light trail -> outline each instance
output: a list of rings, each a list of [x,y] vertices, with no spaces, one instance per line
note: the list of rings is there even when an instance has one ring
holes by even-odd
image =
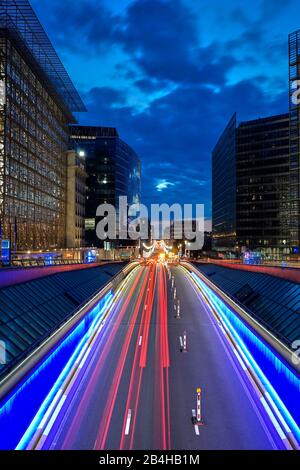
[[[91,396],[95,386],[96,381],[104,367],[107,358],[111,350],[115,335],[122,322],[132,295],[142,275],[142,270],[139,270],[133,284],[124,300],[120,299],[120,304],[122,301],[122,306],[112,327],[112,330],[109,334],[102,351],[86,387],[70,426],[62,446],[63,449],[70,449],[77,433],[80,428],[82,420],[83,420],[86,406]]]
[[[130,380],[128,395],[124,417],[123,427],[120,444],[120,450],[127,448],[132,449],[133,445],[136,422],[140,400],[140,392],[144,366],[145,368],[145,358],[147,354],[150,321],[153,307],[153,301],[156,278],[156,265],[151,265],[149,269],[149,276],[148,285],[146,289],[146,296],[144,300],[144,304],[145,308],[142,308],[142,316],[138,334],[138,343],[136,344]],[[124,430],[126,427],[126,415],[128,415],[129,409],[133,409],[133,420],[131,429],[130,442],[125,437],[126,433]],[[141,348],[140,339],[144,338]],[[144,357],[143,362],[140,358]]]
[[[114,308],[118,302],[121,302],[121,294],[134,272],[120,284],[112,303],[104,306],[101,316],[98,315],[83,338],[73,354],[56,382],[51,389],[49,393],[17,447],[17,449],[25,448],[32,449],[44,446],[39,443],[41,438],[45,444],[44,434],[44,430],[48,422],[51,422],[51,428],[62,413],[56,414],[56,407],[62,408],[61,401],[56,404],[57,400],[55,394],[57,390],[57,397],[62,392],[68,396],[71,388],[76,382],[80,373],[82,372],[83,360],[87,363],[94,346],[100,340],[107,325],[106,320],[115,312]],[[64,407],[68,400],[64,400]],[[55,415],[55,420],[51,419]],[[59,385],[61,390],[58,390]],[[49,434],[49,427],[47,437]]]
[[[170,365],[168,339],[168,330],[167,326],[168,318],[166,280],[165,268],[161,264],[158,269],[158,284],[157,327],[156,334],[157,338],[156,347],[156,372],[155,376],[156,384],[156,392],[158,411],[157,409],[156,415],[157,445],[159,449],[166,450],[171,448],[170,429],[170,412],[169,389],[169,384],[168,369]]]
[[[146,271],[146,275],[143,281],[131,319],[125,338],[112,383],[101,422],[95,442],[94,449],[97,450],[101,450],[105,449],[105,445],[115,404],[122,375],[130,344],[131,343],[134,329],[137,319],[148,278],[148,271]]]

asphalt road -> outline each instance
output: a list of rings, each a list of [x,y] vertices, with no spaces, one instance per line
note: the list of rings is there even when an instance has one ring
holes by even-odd
[[[248,389],[242,376],[203,301],[199,296],[190,280],[181,268],[173,267],[169,273],[163,264],[152,263],[138,268],[122,290],[104,326],[96,336],[77,373],[69,376],[65,394],[59,406],[53,406],[51,418],[40,431],[39,438],[31,443],[30,447],[46,449],[177,449],[271,449],[280,445],[274,434],[259,407],[259,403]],[[191,422],[192,410],[196,408],[196,388],[201,386],[201,406],[203,425],[195,428]],[[172,286],[172,275],[176,289],[176,302],[180,300],[180,318],[174,318],[174,290]],[[187,352],[180,352],[180,339],[185,331],[187,342]]]

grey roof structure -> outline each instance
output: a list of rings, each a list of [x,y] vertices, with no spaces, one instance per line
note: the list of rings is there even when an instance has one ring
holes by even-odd
[[[213,264],[201,264],[195,263],[195,267],[243,307],[254,317],[270,331],[290,347],[292,342],[300,338],[300,285],[292,282],[288,281],[266,274],[229,268]]]
[[[67,318],[71,315],[117,273],[124,265],[119,263],[109,265],[58,273],[31,281],[0,289],[0,339],[5,342],[6,356],[6,365],[0,364],[0,376],[32,350]]]

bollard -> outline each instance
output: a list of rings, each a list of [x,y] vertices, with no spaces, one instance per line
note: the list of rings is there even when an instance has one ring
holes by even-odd
[[[186,331],[184,331],[183,338],[183,351],[186,352],[187,350],[187,336]]]
[[[180,301],[178,298],[177,303],[177,318],[180,318]]]
[[[201,388],[197,388],[197,406],[196,413],[197,423],[201,423],[202,422],[201,407]]]

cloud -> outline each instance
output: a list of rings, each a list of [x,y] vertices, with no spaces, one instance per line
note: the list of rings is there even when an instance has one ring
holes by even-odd
[[[175,183],[168,181],[164,179],[162,180],[158,180],[155,187],[157,190],[158,191],[160,192],[165,189],[168,189],[169,186],[175,186]]]
[[[142,164],[142,194],[145,203],[158,202],[159,197],[163,196],[163,202],[171,204],[175,202],[184,203],[188,202],[205,203],[207,216],[210,212],[211,182],[211,151],[232,114],[236,109],[239,121],[272,114],[286,110],[286,94],[271,96],[263,94],[259,87],[250,80],[235,85],[222,87],[222,94],[216,94],[211,90],[193,85],[186,87],[179,87],[169,94],[153,101],[145,111],[136,113],[134,108],[119,103],[124,103],[125,90],[117,92],[108,88],[95,88],[84,97],[89,109],[89,114],[82,120],[88,123],[116,126],[122,138],[128,142],[140,155]]]
[[[102,0],[76,0],[51,0],[51,6],[50,15],[47,11],[47,5],[41,5],[40,0],[31,1],[40,18],[47,15],[47,23],[52,32],[52,36],[57,46],[62,49],[70,51],[71,53],[92,54],[103,52],[105,47],[112,44],[114,40],[114,27],[119,21],[119,16],[110,11]]]

